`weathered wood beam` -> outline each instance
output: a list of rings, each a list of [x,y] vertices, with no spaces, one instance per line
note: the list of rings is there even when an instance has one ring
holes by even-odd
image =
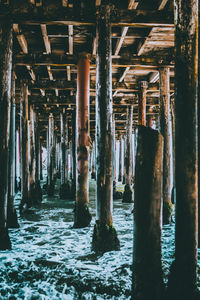
[[[175,51],[176,55],[175,60],[175,84],[176,88],[175,93],[175,171],[176,193],[176,222],[175,245],[175,259],[171,267],[171,272],[168,283],[169,299],[175,300],[186,299],[198,299],[197,290],[197,266],[198,216],[198,187],[197,180],[198,176],[197,157],[197,111],[198,99],[197,95],[198,87],[198,25],[199,1],[195,0],[175,0]]]
[[[9,154],[8,183],[9,183],[8,190],[8,195],[7,216],[7,224],[8,228],[17,228],[19,227],[17,215],[15,206],[14,201],[15,194],[16,164],[15,166],[16,158],[16,114],[15,93],[15,73],[14,68],[13,66],[12,73],[11,95],[11,104],[10,125],[10,129]]]
[[[170,178],[171,169],[170,166],[170,157],[173,153],[170,153],[170,138],[171,134],[170,129],[170,77],[169,68],[161,68],[159,72],[160,76],[160,131],[163,136],[164,140],[163,159],[163,215],[163,224],[168,224],[171,222],[172,206],[171,199]]]
[[[162,274],[161,251],[161,213],[162,183],[163,139],[161,134],[157,131],[140,125],[137,132],[137,148],[135,174],[134,197],[134,239],[133,262],[133,287],[132,296],[135,300],[144,299],[151,299],[158,300],[163,299],[163,287],[164,289]]]
[[[40,27],[41,25],[41,29],[44,43],[47,55],[48,54],[52,53],[51,52],[51,46],[47,33],[47,29],[46,24],[41,24]]]
[[[39,7],[34,7],[26,2],[21,1],[20,4],[17,0],[13,2],[12,7],[7,7],[3,5],[0,6],[0,23],[5,22],[9,19],[12,23],[21,24],[47,24],[84,25],[91,25],[95,26],[96,22],[96,18],[95,15],[87,14],[86,13],[80,17],[79,15],[74,13],[74,10],[67,7],[57,6],[55,2],[55,6],[51,5],[51,9],[48,8],[48,6]],[[170,12],[143,10],[128,10],[114,9],[111,14],[111,22],[112,26],[124,26],[151,27],[162,26],[173,27],[173,16]]]
[[[16,65],[22,65],[20,66],[29,65],[33,65],[35,66],[40,65],[63,66],[75,66],[77,63],[77,56],[68,54],[64,55],[54,55],[56,54],[47,55],[40,53],[42,54],[31,54],[27,55],[23,54],[19,54],[15,56],[14,61]],[[130,58],[128,57],[118,58],[114,57],[112,60],[112,66],[119,67],[146,67],[144,68],[150,67],[154,67],[158,68],[160,66],[166,66],[173,67],[172,57],[162,57],[162,62],[159,57],[136,56],[134,56]],[[91,56],[91,67],[95,67],[96,63],[95,58]]]
[[[22,148],[21,153],[21,160],[22,172],[21,177],[22,187],[21,191],[22,195],[20,206],[20,211],[22,211],[25,206],[30,207],[31,205],[28,192],[28,185],[29,169],[29,165],[28,144],[28,87],[26,83],[26,82],[21,81],[20,98],[20,136]]]
[[[8,234],[7,221],[8,182],[9,154],[9,148],[10,126],[10,115],[11,93],[12,60],[13,50],[13,32],[11,23],[1,26],[1,40],[0,63],[0,250],[4,250],[11,249],[11,244],[10,239]]]
[[[137,54],[138,56],[142,55],[143,52],[150,39],[151,35],[153,31],[153,29],[151,29],[147,38],[145,38],[143,42],[142,40],[139,45],[137,50]],[[161,11],[165,6],[168,0],[161,0],[158,7],[158,11]],[[159,41],[158,41],[159,43],[161,42]],[[173,44],[172,46],[174,46]]]
[[[97,191],[97,211],[96,222],[93,233],[92,247],[96,251],[109,251],[119,249],[119,242],[116,231],[113,226],[112,215],[113,187],[112,180],[113,182],[112,165],[112,145],[113,141],[112,132],[112,58],[111,29],[111,21],[110,17],[111,13],[111,8],[108,4],[107,6],[102,6],[98,12],[97,17],[96,35],[97,41],[97,50],[96,61],[97,65],[96,74],[97,72],[96,81],[97,92],[96,103],[96,151],[97,149],[96,158],[96,171],[97,179],[96,183]]]
[[[117,41],[114,52],[114,55],[118,55],[122,46],[124,40],[128,31],[128,27],[126,26],[124,27],[122,27],[122,31],[121,36]],[[128,9],[132,9],[135,2],[135,0],[130,0],[128,5]]]
[[[138,115],[139,125],[146,125],[146,96],[148,84],[146,81],[141,81],[139,84],[138,102]]]
[[[20,29],[18,24],[13,24],[13,29],[16,35],[16,37],[23,52],[23,53],[27,54],[28,52],[28,45],[26,39],[24,35]]]
[[[68,122],[66,112],[64,108],[60,115],[60,127],[61,145],[60,164],[61,183],[60,190],[60,197],[61,199],[65,199],[69,198],[70,194],[70,191],[68,181],[68,161],[67,156],[68,152]]]
[[[124,162],[125,172],[125,187],[123,195],[123,199],[122,201],[126,203],[130,203],[133,201],[132,198],[132,189],[131,185],[132,177],[132,136],[133,116],[133,105],[132,107],[131,105],[127,107],[127,111],[126,128],[126,133],[125,144],[126,142],[125,149],[125,155],[124,159],[125,163]]]
[[[69,54],[72,55],[73,53],[73,25],[68,25],[68,33],[69,49]],[[69,82],[71,79],[71,73],[70,66],[67,66],[67,78]]]
[[[42,81],[37,81],[31,84],[30,82],[29,84],[29,88],[32,89],[45,89],[43,90],[50,89],[74,89],[76,88],[75,81],[71,82],[73,81],[70,82],[62,80],[50,80],[52,81],[46,80],[40,80]]]
[[[88,183],[89,163],[89,152],[90,148],[89,127],[89,81],[90,73],[89,75],[90,64],[89,55],[83,52],[79,54],[78,63],[78,67],[77,90],[78,93],[77,97],[76,106],[78,111],[77,116],[78,120],[77,121],[78,129],[76,133],[77,135],[77,150],[76,148],[77,156],[77,185],[75,206],[74,213],[74,228],[81,228],[86,227],[90,224],[92,217],[89,211],[89,205],[88,207],[89,199]]]

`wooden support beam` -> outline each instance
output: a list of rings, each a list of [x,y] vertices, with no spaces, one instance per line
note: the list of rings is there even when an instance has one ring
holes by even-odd
[[[11,244],[10,239],[8,234],[7,221],[7,211],[8,181],[9,153],[9,148],[10,126],[10,114],[11,92],[11,78],[12,66],[13,44],[13,36],[12,25],[8,23],[8,24],[1,26],[1,41],[0,64],[0,250],[4,250],[11,249]]]
[[[59,66],[75,66],[77,63],[77,56],[68,54],[62,55],[57,55],[53,54],[47,55],[39,53],[41,54],[27,54],[29,55],[22,54],[16,55],[14,61],[16,65],[27,66],[25,65],[36,66],[44,65]],[[112,62],[112,66],[117,67],[130,67],[149,68],[153,68],[158,69],[160,65],[168,67],[173,68],[172,57],[168,56],[169,57],[162,57],[162,62],[159,61],[159,57],[138,56],[134,56],[130,58],[123,57],[117,58],[119,57],[113,57]],[[95,67],[96,63],[95,58],[91,56],[91,67]]]
[[[89,204],[88,183],[89,161],[90,140],[89,135],[89,75],[90,63],[89,59],[89,55],[85,53],[80,53],[78,60],[78,68],[77,89],[78,93],[77,98],[77,102],[76,106],[78,110],[77,116],[78,118],[77,143],[77,183],[76,198],[74,214],[74,227],[77,228],[87,227],[90,223],[92,217],[89,211],[88,202]]]
[[[65,108],[60,114],[60,130],[61,142],[60,167],[61,180],[60,193],[60,198],[63,199],[69,199],[70,197],[70,189],[68,181],[68,156],[67,158],[68,152],[68,122],[66,113]]]
[[[121,36],[117,41],[115,48],[114,53],[115,56],[119,54],[121,48],[124,40],[128,31],[128,27],[124,26],[126,27],[122,27]],[[132,9],[135,2],[135,0],[130,0],[128,5],[128,9]]]
[[[138,102],[138,115],[139,125],[146,125],[146,99],[147,87],[148,85],[146,81],[141,81],[139,85]]]
[[[109,5],[105,6],[102,6],[98,12],[97,17],[96,37],[97,39],[97,53],[96,58],[97,66],[96,73],[97,71],[96,82],[97,87],[96,110],[96,143],[97,155],[96,159],[97,189],[97,214],[96,218],[97,220],[94,228],[92,246],[95,251],[107,251],[117,249],[119,248],[119,241],[117,237],[117,234],[113,226],[112,217],[112,205],[113,197],[112,193],[113,189],[112,182],[112,145],[113,141],[112,132],[112,62],[111,52],[112,50],[111,39],[111,21],[110,17],[111,13],[111,9]]]
[[[8,177],[8,181],[9,185],[8,188],[8,195],[7,216],[7,224],[8,228],[19,228],[19,224],[17,219],[17,215],[14,202],[15,192],[16,166],[15,168],[16,156],[16,125],[15,127],[16,119],[16,114],[15,93],[15,73],[14,68],[12,68],[12,72],[11,97],[11,104],[10,125],[10,136],[9,147],[10,151],[9,152],[9,160]]]
[[[163,142],[162,135],[157,131],[143,126],[139,126],[137,134],[137,149],[135,174],[134,197],[134,240],[133,263],[133,287],[132,296],[135,299],[151,299],[158,300],[163,299],[163,286],[161,256],[161,209],[162,187],[162,180]]]
[[[130,203],[133,201],[132,198],[132,186],[131,188],[132,182],[131,184],[132,178],[132,168],[131,170],[132,162],[132,137],[133,117],[133,106],[128,106],[127,109],[126,131],[126,140],[125,151],[125,155],[124,159],[125,163],[124,168],[125,166],[125,187],[123,195],[123,199],[122,201],[126,203]]]
[[[54,117],[52,113],[51,112],[49,116],[48,129],[48,154],[49,152],[48,159],[48,164],[47,168],[48,174],[48,191],[47,191],[49,196],[53,196],[54,194],[55,183],[54,180],[54,171],[55,159],[54,161],[55,155],[55,142],[54,129],[55,131],[54,124]]]
[[[163,224],[169,224],[171,221],[172,207],[171,200],[170,177],[171,170],[170,165],[170,157],[173,153],[170,153],[170,138],[171,134],[170,129],[170,79],[169,68],[161,68],[159,73],[160,75],[160,131],[163,136],[164,140],[163,165],[163,198],[162,196],[163,202]]]
[[[21,80],[20,99],[20,136],[22,148],[21,155],[22,176],[21,180],[22,184],[21,183],[22,187],[21,194],[22,192],[22,197],[20,205],[20,211],[22,212],[25,207],[31,207],[30,199],[29,198],[28,187],[29,167],[29,158],[28,147],[29,149],[28,142],[28,87],[26,83],[22,81]]]
[[[68,7],[58,6],[56,3],[51,5],[51,9],[48,8],[48,6],[38,7],[29,6],[27,2],[23,3],[23,1],[19,2],[16,0],[13,4],[12,8],[8,9],[5,5],[1,5],[0,16],[0,22],[6,22],[6,20],[10,20],[12,23],[19,24],[36,24],[34,25],[43,24],[50,24],[75,25],[77,26],[82,25],[95,26],[96,22],[96,18],[95,15],[91,15],[90,12],[85,11],[84,15],[80,16],[74,12],[74,10]],[[111,15],[111,22],[112,26],[135,26],[144,28],[145,27],[173,27],[173,15],[171,12],[152,10],[130,10],[114,9]]]
[[[42,24],[40,25],[42,34],[45,47],[47,55],[48,54],[52,53],[51,52],[51,47],[49,39],[47,33],[47,29],[46,24]]]
[[[175,60],[175,84],[176,88],[175,95],[175,110],[176,114],[175,127],[175,171],[176,193],[176,228],[175,251],[175,259],[171,268],[171,272],[168,283],[169,298],[173,300],[198,298],[200,294],[196,295],[197,265],[197,240],[198,242],[197,231],[198,226],[197,209],[198,190],[197,181],[197,109],[198,99],[197,95],[198,81],[198,15],[199,9],[197,0],[175,0],[175,51],[176,55]]]
[[[69,48],[69,54],[72,55],[73,53],[73,25],[68,25],[68,32]],[[70,66],[67,66],[67,78],[69,82],[71,79],[71,73]]]
[[[150,41],[150,37],[153,31],[153,29],[151,29],[147,38],[146,38],[142,41],[140,43],[138,48],[137,53],[138,56],[142,55],[148,42]],[[158,7],[158,11],[162,11],[160,10],[164,9],[165,6],[168,0],[161,0]],[[160,41],[158,41],[158,42],[160,46]],[[163,42],[166,44],[166,41]]]
[[[23,52],[23,53],[28,54],[28,45],[26,39],[24,35],[20,29],[18,24],[13,24],[13,29],[16,35],[16,37]]]

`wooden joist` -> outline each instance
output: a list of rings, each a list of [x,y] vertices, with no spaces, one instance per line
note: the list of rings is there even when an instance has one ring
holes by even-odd
[[[68,7],[57,6],[56,3],[51,5],[51,9],[45,6],[39,7],[35,7],[26,1],[22,2],[14,1],[12,7],[8,7],[0,4],[0,22],[5,22],[9,19],[11,22],[19,24],[33,24],[37,25],[44,24],[54,24],[77,25],[75,26],[81,25],[96,26],[96,18],[95,14],[88,13],[80,16],[80,15],[74,12],[74,10]],[[152,11],[148,10],[113,9],[111,13],[111,26],[122,26],[153,27],[161,26],[168,27],[173,27],[174,23],[173,16],[171,12],[155,11],[157,10]]]
[[[44,65],[59,66],[72,66],[77,65],[77,57],[74,55],[67,54],[63,55],[58,55],[52,54],[48,55],[44,54],[37,54],[33,55],[18,54],[20,55],[16,55],[15,60],[16,65],[22,65],[20,66],[31,65],[40,66]],[[159,57],[136,56],[135,56],[131,57],[124,57],[119,58],[113,57],[112,61],[112,65],[115,67],[143,67],[143,65],[146,69],[148,66],[151,67],[159,67],[160,65],[164,66],[173,67],[172,58],[171,56],[161,58]],[[91,59],[91,67],[95,67],[96,63],[94,56]]]

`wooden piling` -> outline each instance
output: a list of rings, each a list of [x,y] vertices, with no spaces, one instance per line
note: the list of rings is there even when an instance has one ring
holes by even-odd
[[[175,100],[175,171],[176,193],[176,221],[175,244],[175,259],[172,265],[168,285],[169,299],[175,300],[197,299],[196,291],[197,273],[197,260],[198,220],[197,216],[198,212],[197,208],[198,204],[197,148],[197,110],[198,64],[198,0],[175,0]]]
[[[132,181],[131,183],[132,179],[132,134],[133,114],[133,106],[128,106],[127,109],[127,114],[126,133],[126,143],[125,162],[125,186],[124,190],[123,197],[122,201],[128,203],[132,202],[132,187],[131,189]]]
[[[148,84],[146,81],[142,81],[140,82],[139,83],[138,103],[138,124],[141,125],[146,125],[146,95]]]
[[[77,167],[76,169],[77,161],[76,144],[76,110],[75,108],[72,112],[72,160],[73,170],[72,177],[71,192],[71,196],[74,201],[76,198],[76,187]]]
[[[54,178],[54,174],[55,152],[55,146],[54,127],[54,118],[52,113],[51,112],[49,116],[48,135],[48,149],[49,153],[48,164],[48,189],[47,191],[49,196],[53,196],[54,194],[55,183]]]
[[[8,191],[8,196],[7,215],[7,224],[8,228],[19,228],[19,224],[18,222],[17,215],[14,202],[15,191],[16,169],[16,139],[15,120],[16,114],[15,93],[15,72],[13,67],[12,71],[12,75],[11,94],[11,104],[10,125],[10,134],[9,149],[10,149],[9,154],[9,158],[8,179],[8,184],[9,182]]]
[[[160,131],[163,136],[164,140],[163,159],[163,224],[168,224],[171,222],[172,210],[171,196],[170,175],[170,157],[173,153],[170,153],[170,114],[169,116],[170,108],[170,71],[168,67],[163,67],[159,69],[160,79]]]
[[[97,41],[96,66],[96,144],[97,151],[96,156],[97,191],[96,198],[97,196],[97,210],[96,223],[94,228],[92,246],[95,251],[111,251],[119,248],[119,242],[116,231],[113,226],[112,215],[112,203],[113,199],[112,190],[112,145],[113,141],[112,130],[112,60],[111,53],[112,55],[111,36],[111,24],[110,20],[111,6],[107,5],[108,6],[101,6],[97,13],[96,39]]]
[[[70,198],[70,188],[68,180],[68,175],[67,177],[68,171],[68,156],[67,158],[68,152],[68,148],[67,150],[68,144],[68,125],[66,116],[65,112],[62,112],[60,115],[60,120],[61,140],[61,158],[60,162],[61,164],[60,168],[61,172],[61,180],[60,193],[60,197],[61,199],[65,199]]]
[[[29,173],[29,165],[28,144],[28,87],[26,82],[21,80],[20,85],[20,134],[21,156],[21,187],[21,194],[22,196],[20,206],[20,212],[22,212],[23,208],[27,208],[31,207],[32,203],[30,202],[29,193],[29,187],[28,183]]]
[[[2,30],[0,50],[0,167],[0,230],[0,250],[11,249],[11,244],[8,233],[7,226],[7,208],[8,186],[8,171],[9,155],[8,157],[9,149],[10,121],[10,112],[11,90],[11,82],[12,60],[13,37],[12,24],[2,24],[1,27]]]
[[[122,142],[123,144],[122,139],[123,141],[123,137],[121,134],[119,141],[119,170],[118,181],[121,182],[122,180],[122,165],[123,163],[122,158],[123,160],[122,151],[123,147]]]
[[[137,149],[135,175],[134,202],[134,240],[133,263],[133,290],[132,299],[138,300],[143,299],[148,299],[159,300],[163,299],[163,283],[162,278],[161,255],[161,208],[162,186],[162,175],[163,153],[163,139],[160,133],[148,127],[139,126],[137,130]]]
[[[40,204],[42,200],[42,192],[40,184],[40,147],[40,130],[38,113],[36,113],[35,116],[34,128],[35,136],[35,197],[36,201],[35,202],[36,204]]]
[[[74,214],[74,227],[85,227],[89,225],[92,217],[89,211],[88,202],[89,204],[88,191],[88,183],[89,161],[90,142],[89,131],[89,74],[90,64],[89,55],[84,52],[79,54],[78,61],[78,67],[77,90],[78,95],[77,98],[78,120],[77,141],[77,183],[76,198]]]

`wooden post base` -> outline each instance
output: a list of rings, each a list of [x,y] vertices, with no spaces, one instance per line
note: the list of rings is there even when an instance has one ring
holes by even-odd
[[[12,249],[10,239],[8,233],[8,229],[6,228],[2,229],[0,229],[0,250],[10,250]]]
[[[189,300],[187,299],[199,300],[200,298],[200,293],[197,289],[191,279],[187,284],[183,285],[184,280],[185,282],[185,277],[189,277],[187,275],[188,270],[185,267],[185,272],[184,269],[183,262],[181,261],[174,261],[171,266],[170,270],[170,274],[168,280],[168,287],[167,292],[166,299],[175,300]],[[179,270],[183,270],[180,273]]]
[[[92,218],[92,215],[90,214],[88,205],[85,203],[80,203],[76,202],[75,204],[74,213],[74,228],[83,228],[89,226]]]
[[[116,190],[116,183],[117,182],[113,181],[113,198],[114,200],[118,199],[122,199],[123,197],[123,193]]]
[[[10,228],[18,228],[20,227],[18,221],[16,210],[15,208],[13,209],[8,207],[7,216],[7,227]]]
[[[51,185],[48,185],[47,190],[48,197],[49,196],[51,197],[54,196],[55,186],[53,182]]]
[[[129,184],[126,184],[125,187],[124,191],[123,196],[122,202],[126,203],[130,203],[133,202],[132,195],[133,193],[131,188]]]
[[[92,242],[92,250],[96,252],[106,252],[120,249],[120,243],[118,238],[117,233],[114,227],[104,224],[100,224],[97,220],[96,223],[94,227]]]
[[[164,202],[163,205],[163,224],[169,224],[172,220],[172,212],[173,210],[171,200],[168,202]]]
[[[32,206],[37,205],[39,205],[42,201],[42,192],[39,181],[38,183],[35,183],[31,185],[29,195],[30,201],[32,204]]]
[[[65,183],[61,185],[60,190],[60,194],[59,192],[60,198],[61,199],[70,199],[72,195],[71,194],[71,188],[69,182],[67,183]]]

